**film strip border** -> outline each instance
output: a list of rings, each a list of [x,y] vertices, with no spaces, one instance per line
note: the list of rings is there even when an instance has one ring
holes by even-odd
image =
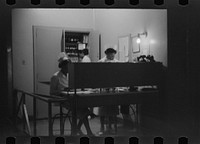
[[[55,0],[55,4],[58,5],[64,5],[70,2],[68,1],[70,0]],[[139,5],[141,0],[128,0],[127,3],[129,3],[131,5]],[[79,1],[81,5],[90,5],[91,2],[92,4],[92,0],[81,0]],[[153,0],[154,4],[160,6],[160,5],[164,5],[165,4],[165,0]],[[118,2],[116,1],[118,0],[104,0],[104,3],[107,5],[112,5]],[[178,0],[179,5],[184,6],[189,4],[189,0]],[[42,0],[32,0],[29,2],[33,5],[40,5],[42,2]],[[16,0],[6,0],[6,4],[11,5],[15,5],[17,3]]]
[[[146,142],[141,139],[140,139],[136,137],[126,138],[120,137],[116,138],[108,137],[104,138],[102,137],[98,138],[94,138],[82,137],[79,139],[73,140],[71,137],[71,140],[67,138],[61,137],[57,137],[54,139],[54,144],[74,144],[110,144],[141,144],[139,143],[143,144],[147,142],[149,144],[159,144],[170,143],[174,143],[172,142],[167,142],[161,137],[156,137],[153,139],[146,139]],[[51,143],[48,141],[46,141],[38,137],[31,137],[28,143],[35,144],[45,143],[51,144],[53,141],[51,141]],[[177,143],[178,144],[189,144],[188,141],[189,141],[188,138],[184,137],[180,137],[175,141],[173,141]],[[17,139],[13,137],[8,137],[6,140],[6,144],[19,144],[15,142],[18,140]]]
[[[151,0],[147,1],[143,0],[100,0],[97,1],[93,0],[20,0],[2,0],[0,3],[0,7],[2,7],[2,5],[6,6],[1,12],[8,8],[23,7],[30,7],[34,8],[41,7],[58,7],[56,8],[63,7],[72,7],[93,8],[97,7],[114,8],[118,7],[139,8],[143,7],[146,8],[165,8],[169,6],[176,7],[180,6],[181,7],[187,6],[191,4],[191,1],[187,0]],[[141,142],[140,138],[132,137],[134,138],[128,138],[127,137],[126,142],[130,144],[138,144]],[[68,143],[68,142],[67,138],[62,137],[59,137],[55,138],[54,142],[60,144]],[[106,137],[108,138],[103,138],[100,140],[106,144],[108,143],[110,144],[115,143],[115,139],[111,137]],[[154,143],[152,142],[159,144],[165,143],[165,139],[164,139],[160,137],[157,137],[152,140],[148,143]],[[176,140],[177,144],[187,144],[189,141],[189,139],[185,137],[181,137]],[[42,143],[42,139],[38,137],[33,137],[31,138],[30,139],[30,143],[37,144]],[[13,137],[9,137],[5,140],[7,144],[14,144],[16,143],[18,138]],[[93,139],[93,138],[90,139],[86,137],[82,137],[84,138],[80,138],[79,142],[82,143],[86,144],[88,143],[92,143]],[[4,15],[1,16],[4,17]]]

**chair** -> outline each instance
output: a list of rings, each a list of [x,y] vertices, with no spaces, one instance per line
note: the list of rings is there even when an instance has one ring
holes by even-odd
[[[63,122],[62,126],[64,130],[66,119],[68,118],[71,126],[72,122],[72,119],[71,121],[72,116],[71,111],[72,110],[68,109],[67,113],[62,113],[63,118]],[[52,127],[53,127],[55,120],[56,119],[61,117],[61,115],[62,114],[58,113],[54,115],[52,119]],[[62,132],[61,131],[61,133],[62,133]]]
[[[55,102],[54,105],[55,106],[59,106],[61,108],[65,107],[64,108],[68,110],[66,111],[68,112],[64,113],[63,112],[61,109],[60,113],[55,114],[52,118],[52,124],[51,122],[52,127],[52,129],[55,121],[55,119],[62,117],[61,116],[62,114],[64,121],[63,119],[63,123],[62,126],[64,131],[65,122],[68,117],[70,124],[71,126],[72,122],[72,119],[71,121],[72,116],[71,112],[72,112],[69,105],[68,107],[66,104],[66,102],[64,103]],[[36,93],[36,95],[43,97],[50,98],[58,98],[58,96],[49,95],[39,94]]]

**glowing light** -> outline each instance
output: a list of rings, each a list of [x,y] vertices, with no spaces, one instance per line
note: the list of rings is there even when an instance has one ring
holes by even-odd
[[[140,44],[141,40],[140,38],[137,38],[136,42],[139,44]]]

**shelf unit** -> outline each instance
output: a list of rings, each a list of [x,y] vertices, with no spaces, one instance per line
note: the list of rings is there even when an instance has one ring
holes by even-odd
[[[89,32],[79,32],[69,31],[65,31],[64,34],[64,50],[71,60],[73,62],[80,62],[81,60],[80,54],[80,50],[85,49],[83,48],[88,48],[89,38]]]

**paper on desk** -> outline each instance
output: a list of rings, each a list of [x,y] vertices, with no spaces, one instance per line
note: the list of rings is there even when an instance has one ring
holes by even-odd
[[[76,94],[87,94],[94,93],[92,91],[77,91]],[[64,94],[74,94],[76,92],[61,92]]]

